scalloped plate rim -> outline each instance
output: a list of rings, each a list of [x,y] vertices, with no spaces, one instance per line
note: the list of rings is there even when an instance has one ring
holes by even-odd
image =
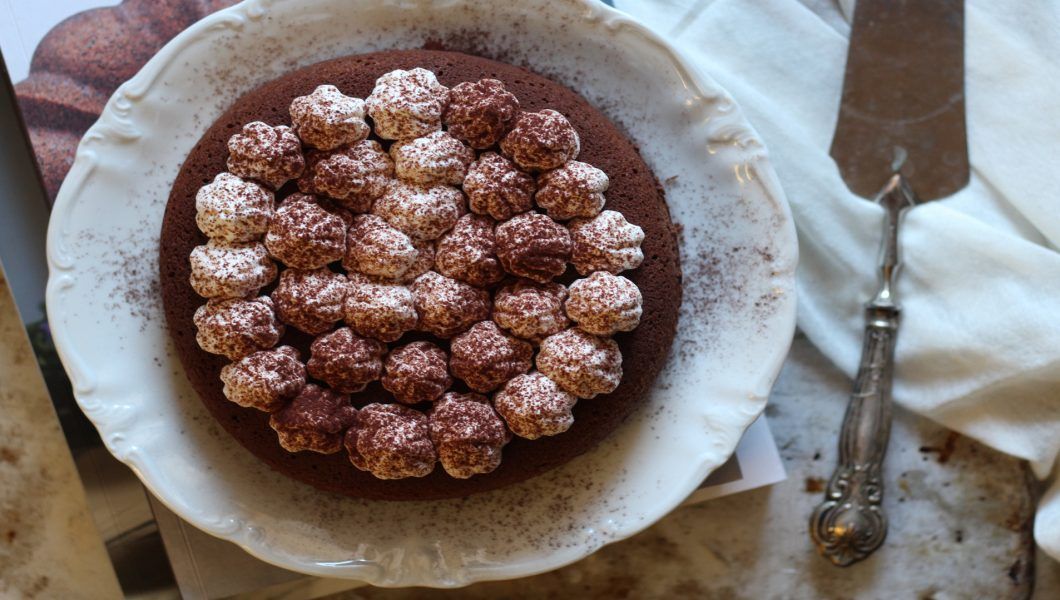
[[[54,204],[47,235],[48,282],[46,294],[50,322],[61,323],[53,312],[60,306],[59,293],[68,274],[76,271],[76,264],[61,254],[61,237],[68,211],[77,203],[82,184],[91,175],[94,143],[107,144],[109,135],[121,136],[123,103],[138,94],[131,91],[141,84],[145,95],[157,81],[171,58],[166,55],[179,52],[181,47],[221,25],[240,26],[247,20],[255,20],[263,6],[275,3],[271,0],[248,0],[205,17],[174,37],[132,78],[120,86],[110,98],[98,121],[86,132],[77,149],[76,158]],[[52,333],[56,349],[75,387],[75,398],[101,436],[109,452],[132,469],[146,488],[170,510],[205,532],[234,543],[253,556],[275,566],[313,575],[361,580],[379,586],[394,586],[384,579],[365,575],[377,566],[360,564],[340,565],[301,560],[252,541],[254,524],[231,514],[209,521],[202,512],[171,500],[152,478],[147,477],[142,455],[124,452],[115,445],[122,432],[93,408],[94,387],[85,383],[91,371],[74,372],[70,365],[79,363],[63,325],[53,326]],[[776,346],[750,389],[768,392],[780,371],[795,331],[794,271],[799,257],[791,211],[756,131],[745,119],[728,93],[703,71],[685,60],[680,53],[651,31],[622,12],[594,0],[566,0],[585,7],[587,14],[606,15],[605,27],[628,26],[660,50],[702,90],[730,101],[748,140],[762,147],[747,162],[754,163],[763,195],[773,203],[774,216],[782,220],[780,231],[788,239],[789,256],[779,262],[786,268],[773,274],[774,280],[784,282],[788,291],[777,310],[786,325],[777,327],[785,342]],[[697,464],[685,480],[669,488],[674,491],[652,511],[643,512],[605,540],[595,537],[583,545],[536,557],[535,561],[465,569],[473,576],[459,581],[425,580],[395,584],[459,587],[476,582],[522,577],[557,569],[586,557],[605,545],[631,537],[655,523],[679,505],[720,462],[696,456]],[[745,413],[738,429],[741,434],[763,412],[768,396],[754,392],[749,399],[756,409]],[[386,4],[409,4],[402,0],[390,0]],[[735,449],[735,443],[724,455],[729,457]],[[236,526],[225,531],[224,523]]]

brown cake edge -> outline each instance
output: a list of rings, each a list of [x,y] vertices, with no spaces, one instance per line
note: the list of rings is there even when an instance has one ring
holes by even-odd
[[[676,234],[660,186],[634,146],[609,119],[572,90],[526,69],[467,54],[435,50],[395,50],[339,58],[312,65],[265,84],[243,96],[210,127],[186,159],[174,183],[164,216],[160,246],[160,279],[167,324],[185,372],[206,407],[226,431],[252,453],[279,472],[320,489],[368,499],[421,500],[461,497],[518,483],[563,464],[595,447],[635,410],[667,360],[676,329],[681,298],[681,278]],[[294,97],[308,93],[318,84],[331,83],[347,94],[367,97],[377,76],[390,70],[418,66],[431,69],[446,86],[483,77],[498,78],[519,98],[525,110],[554,109],[566,115],[581,135],[582,149],[579,159],[603,169],[611,177],[608,205],[645,230],[644,265],[625,274],[641,288],[644,298],[644,317],[635,332],[616,336],[624,355],[625,374],[615,393],[577,403],[575,425],[565,434],[535,441],[516,438],[505,448],[503,464],[490,474],[459,480],[448,477],[440,467],[426,478],[385,481],[352,467],[343,452],[332,455],[286,452],[280,447],[264,413],[233,404],[225,399],[218,373],[226,361],[198,348],[191,316],[202,301],[188,284],[190,250],[206,241],[195,225],[194,196],[199,187],[225,169],[225,141],[240,125],[256,119],[273,124],[289,124],[288,105]],[[361,406],[380,393],[377,386],[353,399]]]

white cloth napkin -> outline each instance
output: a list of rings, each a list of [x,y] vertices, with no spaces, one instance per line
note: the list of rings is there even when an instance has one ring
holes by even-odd
[[[903,312],[898,338],[894,399],[905,407],[1000,450],[1029,461],[1040,478],[1049,477],[1060,449],[1060,222],[1060,35],[1060,3],[1011,0],[969,0],[966,10],[966,82],[969,147],[972,170],[970,186],[952,197],[917,207],[902,224],[903,267],[897,289]],[[854,0],[616,0],[617,6],[647,24],[730,91],[766,143],[793,210],[800,239],[798,324],[810,339],[847,374],[853,377],[859,360],[863,322],[862,305],[874,291],[882,209],[849,193],[828,153],[836,121]],[[1060,485],[1054,484],[1041,502],[1034,531],[1039,545],[1060,560]]]

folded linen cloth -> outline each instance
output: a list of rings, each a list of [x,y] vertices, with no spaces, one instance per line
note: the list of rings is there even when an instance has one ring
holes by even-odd
[[[1050,477],[1060,448],[1060,188],[1060,38],[1060,5],[1012,0],[969,0],[966,9],[966,106],[972,174],[969,186],[954,196],[915,208],[902,225],[903,268],[896,288],[903,311],[896,352],[895,400],[905,407],[1000,450],[1029,461],[1038,477]],[[854,0],[616,0],[616,4],[675,45],[688,59],[728,89],[763,138],[792,207],[800,240],[798,323],[810,340],[851,377],[858,366],[863,326],[862,304],[873,294],[883,209],[850,194],[828,152],[837,117]],[[1060,484],[1054,483],[1040,502],[1035,529],[1036,540],[1045,551],[1060,560]]]

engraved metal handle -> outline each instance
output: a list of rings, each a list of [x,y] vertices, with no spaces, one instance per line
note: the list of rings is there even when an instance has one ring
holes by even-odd
[[[894,350],[900,310],[895,301],[893,287],[900,265],[898,247],[899,224],[906,209],[914,205],[915,198],[905,179],[896,173],[875,200],[887,210],[879,266],[879,286],[873,299],[867,303],[865,335],[859,368],[840,432],[838,465],[828,484],[824,501],[815,509],[810,521],[810,533],[820,553],[838,566],[847,566],[866,558],[883,543],[887,532],[887,520],[881,505],[884,487],[881,478],[881,470],[890,432],[892,415],[891,392]]]

